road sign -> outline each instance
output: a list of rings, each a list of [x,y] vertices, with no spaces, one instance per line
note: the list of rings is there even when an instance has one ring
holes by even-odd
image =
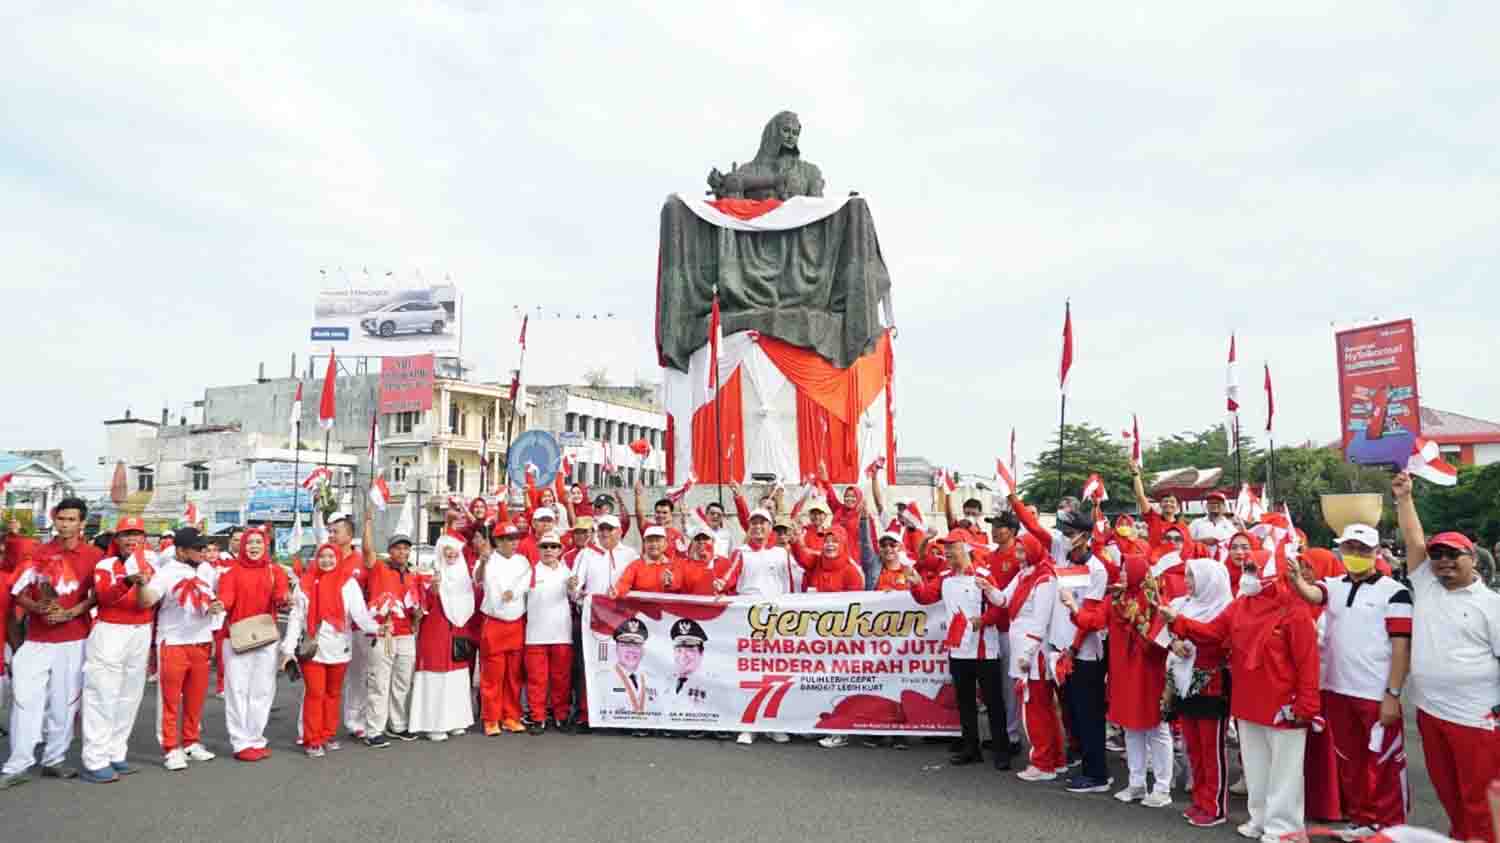
[[[579,446],[583,444],[585,440],[584,433],[577,431],[569,431],[558,434],[559,443],[564,447],[575,446]]]
[[[526,481],[526,470],[528,465],[535,465],[538,472],[535,483],[538,488],[544,488],[553,482],[560,467],[561,450],[556,438],[550,432],[535,430],[523,433],[511,444],[507,458],[508,466],[507,475],[511,484],[524,488]]]

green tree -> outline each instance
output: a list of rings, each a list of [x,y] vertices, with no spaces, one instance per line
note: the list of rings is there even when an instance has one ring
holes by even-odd
[[[1295,525],[1306,532],[1312,545],[1327,547],[1334,538],[1322,515],[1321,498],[1323,494],[1357,492],[1378,492],[1386,496],[1380,528],[1383,535],[1391,535],[1394,528],[1394,503],[1389,493],[1391,474],[1381,469],[1363,467],[1347,463],[1339,450],[1319,447],[1278,448],[1274,456],[1275,470],[1271,485],[1271,496],[1274,504],[1284,503],[1290,508]],[[1245,463],[1246,483],[1265,483],[1270,455],[1262,454]]]
[[[1455,486],[1444,487],[1420,481],[1416,482],[1415,497],[1419,515],[1429,536],[1441,531],[1456,530],[1489,547],[1500,537],[1500,462],[1481,467],[1465,466],[1459,467],[1458,482]]]
[[[1142,455],[1144,466],[1147,472],[1192,467],[1200,469],[1221,468],[1225,470],[1226,482],[1233,483],[1236,458],[1227,452],[1228,436],[1222,424],[1217,424],[1201,431],[1179,433],[1153,443]],[[1240,443],[1243,464],[1246,470],[1260,453],[1253,440],[1245,435],[1242,425]]]
[[[1091,473],[1099,474],[1111,496],[1111,503],[1133,502],[1128,454],[1116,439],[1100,428],[1086,423],[1065,426],[1063,433],[1065,446],[1061,474],[1064,495],[1078,496]],[[1026,501],[1044,512],[1055,509],[1059,499],[1058,490],[1059,465],[1057,441],[1054,437],[1052,447],[1027,464],[1029,477],[1020,485]]]

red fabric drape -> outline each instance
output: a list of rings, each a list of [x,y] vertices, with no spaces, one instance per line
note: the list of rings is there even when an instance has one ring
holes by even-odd
[[[855,423],[886,384],[889,333],[880,335],[875,349],[860,358],[848,369],[838,369],[815,351],[798,347],[764,335],[759,336],[758,343],[777,368],[803,393],[829,411],[832,415],[849,424]]]
[[[666,479],[667,485],[675,485],[675,459],[676,441],[675,420],[673,415],[669,413],[666,416],[666,426],[664,448],[664,456],[666,468]]]
[[[717,401],[719,407],[718,428],[716,424],[715,400],[711,400],[696,410],[692,420],[693,470],[699,482],[707,484],[733,481],[743,482],[745,474],[744,454],[742,368],[737,367],[731,376],[725,379]],[[722,469],[715,469],[716,457],[719,452],[717,433],[722,430],[723,458]],[[687,478],[668,479],[669,484],[676,485]]]
[[[854,428],[829,412],[826,408],[799,389],[797,393],[797,433],[799,468],[802,476],[817,475],[820,462],[826,463],[831,483],[858,483],[860,470],[857,445],[854,441]]]
[[[886,423],[885,440],[887,483],[893,486],[896,482],[897,457],[894,417],[894,362],[893,347],[888,333],[882,338],[883,342],[885,370],[885,401]]]
[[[744,220],[752,219],[781,206],[782,200],[773,198],[761,200],[728,198],[723,198],[708,203],[723,213]]]

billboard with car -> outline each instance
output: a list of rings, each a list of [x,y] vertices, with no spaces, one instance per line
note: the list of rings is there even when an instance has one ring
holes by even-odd
[[[379,286],[371,280],[356,282],[326,277],[318,293],[310,339],[313,352],[326,354],[331,347],[342,357],[372,356],[377,357],[429,354],[445,357],[458,357],[461,347],[461,297],[454,283]]]

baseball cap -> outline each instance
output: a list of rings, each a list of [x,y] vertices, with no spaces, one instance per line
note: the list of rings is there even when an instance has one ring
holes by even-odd
[[[1224,493],[1217,491],[1208,493],[1206,500],[1211,501],[1217,500],[1222,503],[1227,503],[1227,497]]]
[[[1020,525],[1018,516],[1013,512],[1007,510],[999,512],[992,516],[983,519],[992,525],[1006,527],[1010,528],[1014,530],[1019,530]]]
[[[388,550],[399,544],[404,543],[411,546],[413,543],[410,537],[401,533],[396,533],[391,536],[388,542]]]
[[[648,538],[657,537],[666,538],[667,534],[665,528],[659,525],[653,525],[646,528],[643,534],[643,538]]]
[[[879,540],[882,542],[887,540],[895,542],[899,544],[902,542],[902,537],[898,533],[891,531],[886,531],[880,535]]]
[[[1474,546],[1471,540],[1461,533],[1453,531],[1439,533],[1427,542],[1428,549],[1439,546],[1446,546],[1472,555],[1474,551]]]
[[[619,529],[620,523],[618,519],[615,515],[606,513],[598,518],[595,523],[595,527],[604,528]]]
[[[532,520],[547,519],[556,520],[556,513],[549,507],[543,506],[537,508],[532,515]]]
[[[517,538],[521,535],[521,531],[514,523],[502,523],[496,525],[493,531],[493,536],[498,539],[513,538]]]
[[[1056,523],[1059,530],[1065,533],[1076,533],[1091,532],[1093,528],[1093,522],[1087,515],[1080,511],[1074,510],[1059,516]]]
[[[816,511],[820,511],[830,515],[830,511],[827,505],[820,500],[815,500],[808,505],[807,509],[809,513]]]
[[[145,533],[145,527],[143,519],[137,516],[127,516],[120,519],[115,529],[116,535],[131,532],[136,532]]]
[[[773,527],[775,529],[785,529],[791,531],[796,530],[796,525],[791,518],[784,516],[776,518]]]
[[[966,543],[971,539],[971,534],[965,530],[954,529],[936,541],[942,544]]]
[[[174,545],[181,548],[191,550],[206,547],[208,543],[196,528],[188,527],[176,531],[173,536]]]
[[[757,519],[762,519],[768,522],[768,523],[773,521],[771,514],[766,509],[757,509],[752,511],[747,521],[753,521]]]
[[[1339,538],[1339,543],[1353,541],[1368,547],[1373,548],[1379,546],[1379,535],[1377,530],[1370,525],[1356,523],[1346,526]]]
[[[712,530],[706,523],[698,522],[693,527],[691,531],[692,538],[696,539],[702,537],[706,537],[713,538],[714,534]]]
[[[595,526],[593,517],[583,516],[575,520],[572,526],[572,531],[585,530],[592,530]]]
[[[562,542],[560,534],[555,531],[549,531],[541,536],[538,542],[538,547],[551,545],[554,546],[561,546]]]
[[[330,527],[334,524],[340,521],[348,521],[352,524],[354,519],[352,514],[346,511],[335,511],[328,516],[325,523]]]

